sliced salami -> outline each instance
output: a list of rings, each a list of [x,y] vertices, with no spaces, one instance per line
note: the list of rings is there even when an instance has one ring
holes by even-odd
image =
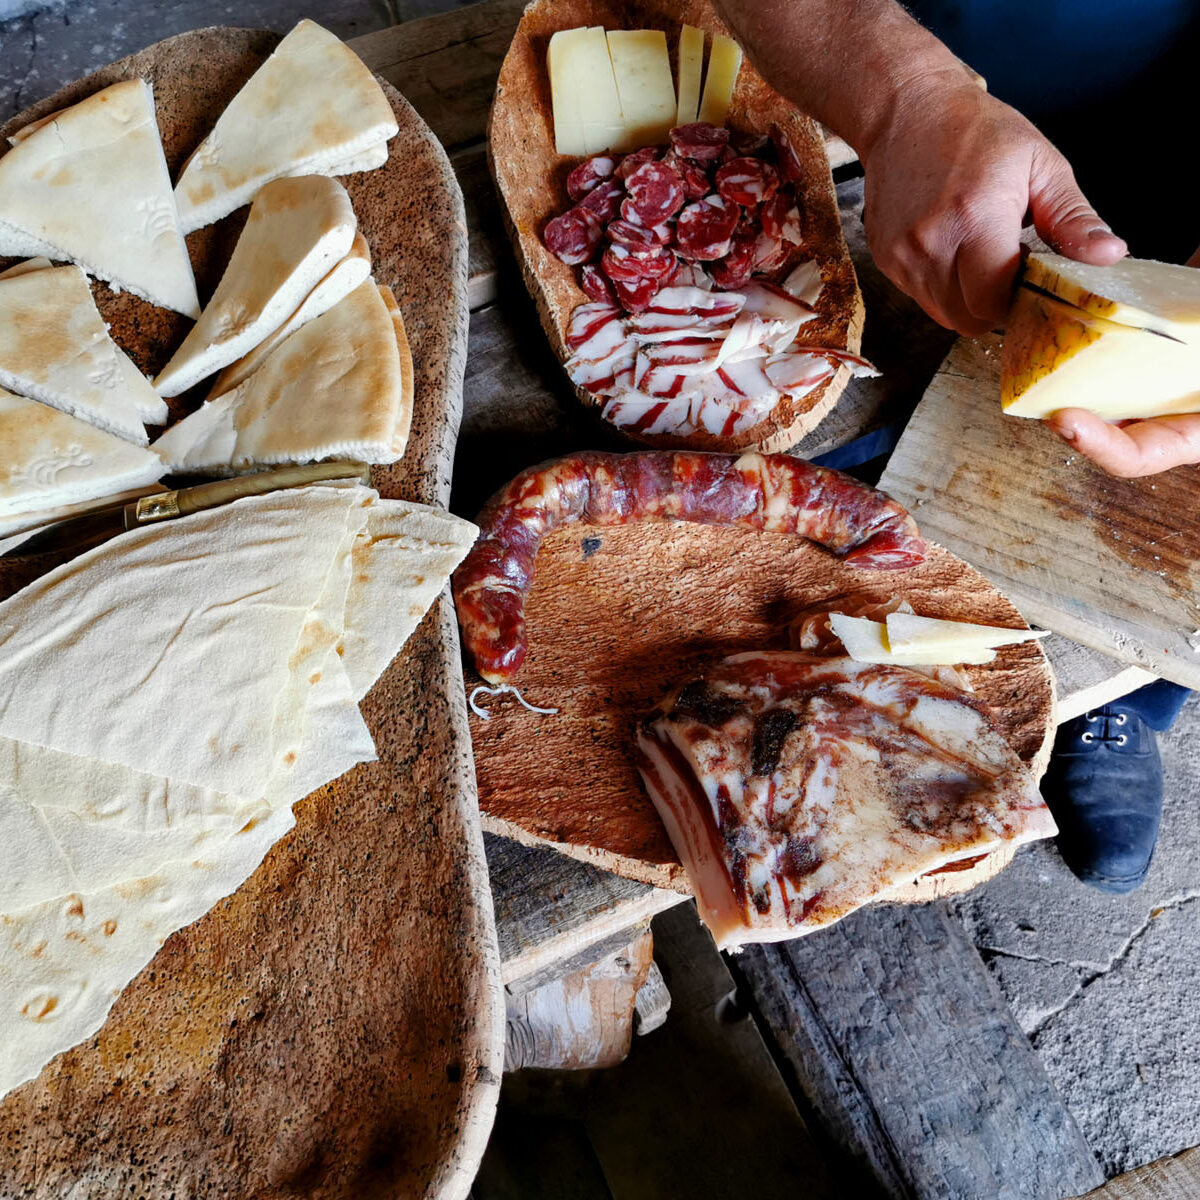
[[[730,141],[730,147],[735,155],[761,158],[766,155],[771,144],[769,139],[766,135],[735,130],[731,132]]]
[[[729,143],[730,135],[728,129],[714,126],[705,122],[695,122],[690,124],[676,127],[670,131],[671,144],[678,155],[702,162],[714,162],[720,159]]]
[[[543,240],[547,248],[565,264],[574,266],[587,262],[594,257],[600,246],[604,230],[603,221],[593,212],[578,205],[548,222],[543,233]]]
[[[662,160],[674,168],[680,175],[684,182],[685,196],[688,201],[699,199],[710,193],[713,189],[708,173],[702,165],[682,157],[673,150]]]
[[[680,256],[690,261],[712,261],[725,257],[730,251],[732,238],[741,213],[737,206],[729,204],[719,195],[714,194],[686,206],[680,214],[676,228],[676,248]]]
[[[585,195],[578,206],[596,214],[605,223],[617,218],[624,195],[624,184],[614,179],[609,179],[599,184]]]
[[[626,178],[627,204],[642,225],[649,227],[660,225],[674,215],[685,204],[685,192],[683,179],[674,168],[665,163],[656,161],[644,164]]]
[[[567,191],[572,201],[577,202],[602,182],[612,176],[617,166],[617,159],[610,155],[601,155],[589,159],[577,165],[567,176]]]
[[[760,216],[763,232],[773,239],[793,245],[801,245],[803,240],[803,231],[802,222],[798,206],[793,196],[787,190],[776,193],[761,209]]]
[[[615,173],[618,179],[625,180],[642,166],[647,163],[656,161],[662,157],[666,148],[659,146],[646,146],[627,155],[620,161]]]
[[[608,277],[615,282],[632,282],[648,278],[660,281],[674,272],[676,259],[672,251],[663,247],[641,250],[637,250],[618,244],[612,244],[605,251],[601,260],[601,268]]]
[[[645,311],[658,293],[661,286],[660,280],[648,277],[631,281],[617,280],[612,283],[619,302],[629,313],[637,313]]]
[[[597,265],[592,262],[583,267],[581,281],[581,288],[590,299],[598,303],[613,305],[618,303],[617,294],[613,284]]]
[[[712,265],[711,270],[713,281],[718,287],[728,290],[743,287],[750,279],[754,266],[758,233],[753,223],[744,219],[735,230],[728,253]]]
[[[610,223],[607,230],[608,237],[614,243],[642,249],[666,245],[671,240],[671,227],[665,224],[649,228],[627,219],[619,219]]]
[[[723,164],[717,171],[715,177],[716,189],[721,196],[731,203],[750,208],[757,206],[775,195],[779,184],[778,174],[773,166],[759,159],[750,157],[736,157]]]
[[[779,171],[783,180],[793,184],[800,184],[803,174],[803,169],[798,155],[786,133],[776,124],[772,124],[770,130],[771,139],[775,147]]]

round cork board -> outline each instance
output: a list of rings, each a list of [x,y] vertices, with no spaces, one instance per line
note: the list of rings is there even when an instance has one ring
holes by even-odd
[[[542,324],[560,363],[571,357],[564,338],[571,312],[588,299],[578,286],[578,268],[566,266],[546,249],[540,237],[547,221],[571,206],[565,178],[579,159],[559,157],[555,149],[546,52],[551,35],[558,30],[600,25],[608,29],[663,29],[673,56],[682,23],[705,29],[709,48],[713,34],[729,34],[706,0],[534,0],[526,8],[502,66],[488,127],[489,162],[501,197],[504,219],[527,286],[535,301]],[[814,259],[819,265],[824,283],[816,318],[803,326],[805,341],[859,351],[865,310],[842,229],[828,158],[818,125],[769,87],[749,62],[744,59],[726,124],[734,130],[765,134],[773,123],[785,130],[805,169],[798,196],[804,219],[805,240],[777,275],[783,278],[798,260]],[[729,438],[698,433],[683,438],[667,435],[635,435],[634,440],[653,446],[728,452],[752,447],[767,451],[783,450],[795,444],[827,415],[850,379],[850,369],[843,365],[828,382],[798,400],[784,399],[766,420]],[[575,389],[583,404],[594,407],[598,399],[584,388]]]
[[[119,998],[102,1030],[0,1102],[0,1196],[301,1197],[466,1196],[482,1155],[497,1099],[504,1032],[498,956],[475,795],[455,623],[444,596],[362,704],[381,761],[363,765],[296,805],[297,825],[239,891],[173,937]],[[415,367],[415,408],[408,450],[401,463],[372,472],[380,493],[446,506],[466,351],[467,246],[461,194],[442,149],[404,98],[383,82],[400,126],[386,167],[344,178],[380,282],[393,288],[403,313]],[[9,122],[0,135],[119,80],[139,75],[152,83],[166,156],[173,175],[228,102],[280,39],[267,32],[211,28],[172,38],[71,85]],[[151,375],[161,367],[187,328],[186,319],[95,282],[93,294],[118,343]],[[203,300],[212,292],[247,214],[246,208],[187,238]],[[53,562],[11,560],[0,567],[0,595],[7,595]]]
[[[1019,612],[982,575],[940,546],[932,546],[923,565],[898,572],[855,569],[803,538],[738,528],[677,524],[559,530],[543,542],[526,608],[530,651],[516,683],[531,704],[560,708],[556,716],[540,716],[522,709],[512,697],[479,697],[492,719],[470,718],[484,828],[532,844],[541,843],[635,880],[688,893],[687,877],[634,768],[634,723],[671,688],[714,658],[753,648],[787,648],[787,623],[800,612],[904,598],[922,615],[1024,628]],[[964,668],[977,694],[993,707],[998,723],[1020,757],[1040,776],[1052,745],[1055,705],[1053,675],[1038,643],[1001,647],[993,663]],[[889,899],[924,900],[972,886],[1007,865],[1012,853],[1006,850],[926,877]]]

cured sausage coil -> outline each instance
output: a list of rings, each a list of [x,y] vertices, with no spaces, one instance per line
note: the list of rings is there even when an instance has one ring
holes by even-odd
[[[730,455],[681,452],[602,453],[585,451],[523,471],[487,503],[479,518],[480,537],[454,576],[453,591],[465,643],[482,677],[492,683],[510,683],[521,667],[528,647],[523,602],[531,585],[537,553],[543,539],[554,530],[573,523],[603,527],[639,522],[679,521],[717,525],[737,525],[806,537],[864,569],[901,569],[922,563],[926,549],[912,516],[888,496],[841,473],[783,454]]]

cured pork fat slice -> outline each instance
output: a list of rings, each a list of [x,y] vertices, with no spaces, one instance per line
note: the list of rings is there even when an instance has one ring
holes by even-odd
[[[792,652],[743,653],[724,659],[667,696],[638,727],[639,772],[693,885],[701,914],[720,948],[791,938],[821,927],[947,863],[990,853],[1002,845],[1053,836],[1058,831],[1031,774],[995,725],[986,704],[954,687],[907,668]]]

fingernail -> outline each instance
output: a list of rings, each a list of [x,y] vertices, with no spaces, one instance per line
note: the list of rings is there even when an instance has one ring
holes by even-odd
[[[1106,225],[1099,225],[1092,228],[1088,231],[1087,236],[1090,239],[1110,238],[1114,236],[1113,231]]]
[[[1059,430],[1060,435],[1065,441],[1074,443],[1077,439],[1077,432],[1072,428],[1067,428]]]

